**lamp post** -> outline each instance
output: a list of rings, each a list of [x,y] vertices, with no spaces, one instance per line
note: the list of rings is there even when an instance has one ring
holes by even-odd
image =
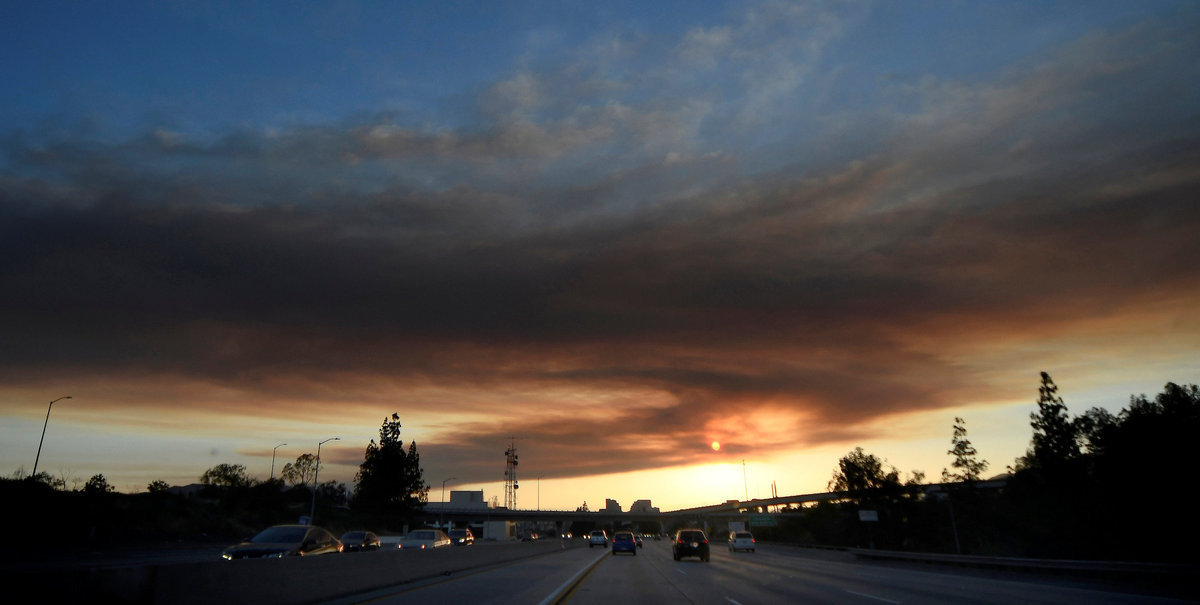
[[[320,442],[319,442],[318,446],[315,469],[314,470],[314,480],[311,506],[309,520],[309,525],[313,525],[315,518],[315,510],[317,490],[319,485],[318,481],[320,460],[320,449],[323,444],[329,441],[336,440],[340,440],[340,437],[333,437]]]
[[[540,505],[540,482],[542,478],[542,476],[538,476],[537,479],[537,495],[538,507],[537,507],[539,511],[541,510]]]
[[[441,497],[441,504],[440,511],[439,528],[444,527],[444,515],[445,501],[444,497],[445,485],[448,481],[452,480],[456,480],[456,476],[442,480]]]
[[[277,449],[280,447],[287,445],[287,443],[282,443],[275,446],[274,445],[272,459],[271,472],[270,479],[273,480],[273,476],[275,463],[275,457]]]
[[[71,399],[71,396],[64,396],[50,402],[48,406],[46,417],[43,428],[36,457],[35,458],[35,463],[31,477],[37,478],[37,468],[46,430],[52,407],[55,402],[65,399]]]

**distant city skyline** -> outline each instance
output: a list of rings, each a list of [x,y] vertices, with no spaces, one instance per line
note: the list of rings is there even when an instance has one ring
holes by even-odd
[[[1194,2],[555,2],[144,3],[9,2],[0,8],[0,473],[44,471],[80,486],[98,472],[120,491],[142,491],[153,480],[184,486],[218,463],[241,464],[257,480],[323,444],[321,479],[351,482],[383,419],[398,413],[405,443],[416,442],[434,502],[444,487],[504,496],[505,447],[520,450],[518,507],[566,508],[648,498],[665,511],[739,498],[824,491],[839,458],[859,445],[902,471],[935,480],[946,466],[955,416],[995,475],[1026,451],[1040,371],[1052,375],[1072,415],[1097,405],[1116,412],[1134,395],[1159,393],[1165,383],[1200,383],[1200,204],[1200,6]]]

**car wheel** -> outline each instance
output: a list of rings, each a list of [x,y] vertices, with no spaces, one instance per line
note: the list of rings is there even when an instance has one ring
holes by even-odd
[[[634,551],[631,551],[631,554],[635,556],[637,555],[637,554],[636,550],[632,550]]]
[[[680,561],[681,559],[681,557],[677,554],[673,554],[673,557],[675,561]]]

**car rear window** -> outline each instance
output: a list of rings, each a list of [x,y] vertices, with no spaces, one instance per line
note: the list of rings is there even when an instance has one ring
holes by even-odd
[[[735,538],[738,539],[753,539],[753,535],[747,532],[741,532],[736,534],[735,533]]]

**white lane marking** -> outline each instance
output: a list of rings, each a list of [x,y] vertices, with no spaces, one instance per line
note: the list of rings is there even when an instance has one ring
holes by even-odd
[[[739,602],[731,598],[727,597],[725,597],[726,601],[734,605],[741,605]]]
[[[606,559],[608,553],[604,552],[593,561],[589,563],[580,570],[539,603],[539,605],[548,605],[555,602],[561,598],[568,588],[589,572],[602,561]]]
[[[895,605],[899,605],[900,602],[872,595],[846,590],[845,592],[859,596],[863,597],[877,600],[881,601]]]

